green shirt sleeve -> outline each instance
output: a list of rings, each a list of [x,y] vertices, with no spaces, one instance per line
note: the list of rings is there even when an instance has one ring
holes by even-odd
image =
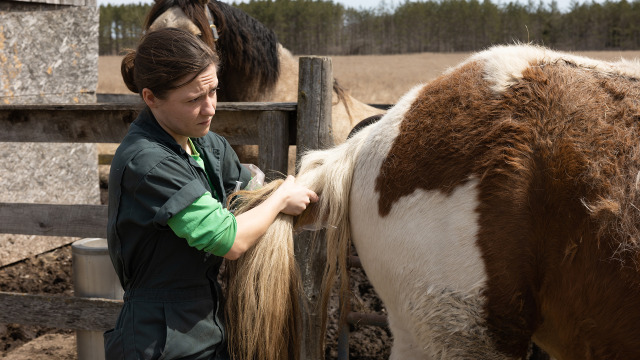
[[[224,256],[231,248],[235,240],[237,229],[237,223],[235,217],[207,192],[201,196],[190,205],[169,219],[167,223],[177,236],[186,239],[189,245],[196,248],[213,254],[219,256]]]

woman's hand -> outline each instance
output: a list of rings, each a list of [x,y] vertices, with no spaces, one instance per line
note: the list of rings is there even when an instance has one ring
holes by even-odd
[[[303,186],[296,183],[293,176],[289,175],[282,184],[276,191],[273,196],[281,197],[282,205],[281,212],[286,214],[295,216],[301,214],[311,202],[318,202],[318,195],[313,191]]]
[[[254,208],[246,212],[236,216],[237,226],[236,240],[229,251],[224,257],[231,260],[235,260],[255,244],[258,238],[263,235],[276,218],[280,212],[295,216],[301,214],[306,208],[309,203],[318,201],[318,195],[311,190],[296,183],[294,176],[288,176],[273,194],[262,203]]]

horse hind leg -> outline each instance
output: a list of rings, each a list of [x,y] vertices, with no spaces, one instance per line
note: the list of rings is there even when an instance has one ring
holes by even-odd
[[[403,318],[394,318],[393,311],[389,312],[389,320],[394,339],[391,359],[423,359],[427,360],[444,359],[452,360],[463,359],[486,360],[506,360],[513,359],[497,350],[489,334],[483,314],[484,298],[480,295],[480,291],[472,294],[463,293],[433,286],[430,286],[422,291],[409,292],[404,305]]]
[[[389,314],[389,325],[394,339],[389,360],[421,359],[428,360],[432,360],[432,358],[428,357],[419,345],[413,338],[411,331],[402,325],[402,321],[396,321],[392,314]]]

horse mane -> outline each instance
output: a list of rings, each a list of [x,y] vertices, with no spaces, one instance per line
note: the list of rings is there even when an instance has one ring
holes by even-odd
[[[242,11],[219,1],[210,1],[209,6],[214,13],[214,18],[225,18],[225,24],[220,30],[220,37],[218,41],[219,51],[223,65],[226,69],[221,80],[226,88],[230,84],[236,84],[237,88],[233,90],[234,94],[238,99],[231,99],[227,101],[247,101],[262,98],[264,93],[269,92],[273,89],[280,75],[280,67],[278,53],[278,41],[275,33],[258,21]],[[249,93],[249,98],[243,99],[241,95]],[[246,87],[250,85],[250,92]],[[229,76],[226,82],[225,76]]]
[[[278,43],[276,34],[257,20],[240,10],[220,1],[209,1],[207,5],[212,12],[219,35],[218,41],[214,42],[210,32],[208,22],[202,6],[203,0],[156,0],[146,19],[144,26],[145,30],[163,13],[173,6],[179,6],[183,11],[201,31],[203,40],[217,52],[221,62],[218,76],[220,81],[219,101],[260,101],[265,95],[273,90],[280,75],[280,66],[278,54]]]

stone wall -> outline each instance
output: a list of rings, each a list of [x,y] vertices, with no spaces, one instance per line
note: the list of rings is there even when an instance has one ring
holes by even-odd
[[[0,105],[21,104],[49,104],[54,103],[71,104],[92,103],[96,101],[99,15],[95,0],[22,0],[0,2]],[[16,142],[12,143],[0,143],[0,202],[80,204],[100,204],[97,156],[96,144],[71,144]],[[68,238],[27,236],[21,235],[0,235],[0,266],[5,265],[68,243],[76,239]]]
[[[51,5],[33,11],[32,3],[10,2],[16,4],[17,10],[0,10],[0,99],[3,104],[74,103],[84,103],[95,102],[95,93],[97,85],[98,39],[99,14],[96,7],[61,6]]]

